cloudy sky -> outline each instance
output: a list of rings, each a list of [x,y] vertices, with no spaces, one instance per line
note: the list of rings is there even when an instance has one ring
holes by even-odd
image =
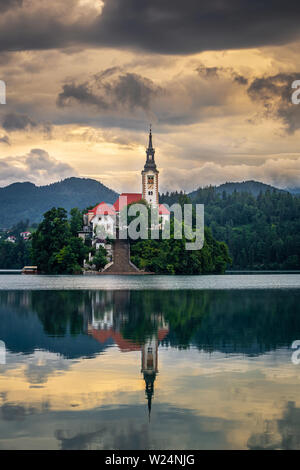
[[[0,0],[0,79],[5,81],[7,88],[7,105],[0,104],[0,187],[16,181],[31,181],[40,185],[74,175],[98,179],[116,191],[140,191],[140,172],[144,163],[149,123],[152,122],[157,163],[160,171],[160,190],[184,189],[188,191],[200,186],[253,179],[284,187],[300,187],[300,105],[291,104],[292,82],[300,78],[300,5],[298,1],[262,0],[150,0]]]

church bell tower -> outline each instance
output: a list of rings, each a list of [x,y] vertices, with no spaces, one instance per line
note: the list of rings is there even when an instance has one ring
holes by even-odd
[[[150,205],[157,205],[157,207],[159,203],[158,190],[158,176],[159,172],[156,167],[155,158],[155,150],[152,144],[152,131],[150,126],[149,138],[149,142],[148,147],[146,150],[146,154],[147,156],[143,171],[141,172],[142,176],[142,198]]]

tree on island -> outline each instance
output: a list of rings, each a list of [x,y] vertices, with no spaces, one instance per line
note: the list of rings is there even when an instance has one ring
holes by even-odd
[[[32,223],[31,227],[28,220],[20,221],[8,230],[0,230],[0,269],[19,269],[26,265],[30,264],[30,254],[31,240],[24,240],[21,235],[21,232],[32,231],[33,225]],[[15,243],[7,240],[8,236],[15,236]]]
[[[25,241],[20,238],[14,243],[4,240],[0,240],[0,269],[19,269],[26,265],[30,265],[30,241]]]
[[[171,221],[171,238],[167,240],[161,238],[157,240],[151,240],[151,222],[149,216],[148,234],[148,240],[130,240],[131,246],[131,259],[140,269],[157,273],[180,274],[192,274],[223,273],[231,260],[228,254],[228,249],[226,243],[216,241],[213,237],[210,230],[206,228],[204,247],[200,250],[192,251],[186,250],[186,238],[178,240],[174,238],[174,220]],[[32,237],[32,262],[37,265],[41,272],[51,274],[73,274],[82,272],[83,261],[93,248],[86,246],[82,240],[76,236],[81,223],[80,218],[81,212],[75,208],[71,212],[71,219],[68,220],[66,209],[60,208],[54,208],[44,214],[44,219],[39,225]],[[107,263],[106,250],[102,247],[94,252],[93,263],[97,270],[101,270]],[[134,217],[129,217],[130,223]],[[150,216],[149,207],[147,207]]]
[[[228,246],[223,242],[219,242],[214,239],[209,229],[205,227],[205,239],[203,248],[200,250],[186,250],[186,243],[187,241],[184,236],[180,239],[174,239],[172,230],[173,222],[171,222],[171,238],[167,240],[160,239],[158,240],[139,240],[131,242],[131,259],[134,264],[141,269],[155,273],[178,274],[206,274],[215,273],[219,274],[224,273],[227,266],[232,261],[228,253]]]
[[[39,270],[44,273],[51,274],[68,274],[81,273],[82,269],[83,261],[88,254],[88,249],[80,238],[74,235],[74,228],[78,219],[77,211],[73,211],[71,221],[68,221],[66,209],[60,208],[53,208],[44,214],[44,219],[39,225],[36,231],[32,236],[32,248],[31,252],[32,258],[32,262],[37,265]]]
[[[218,188],[211,187],[201,188],[189,195],[194,204],[200,203],[205,205],[205,224],[211,229],[213,236],[218,240],[222,240],[229,246],[229,253],[233,260],[233,269],[251,269],[258,270],[269,269],[273,270],[284,269],[300,270],[300,197],[284,191],[274,190],[267,190],[255,196],[247,192],[218,192]],[[170,205],[180,201],[180,195],[174,192],[160,196],[160,201]]]
[[[227,266],[232,263],[226,243],[215,240],[212,235],[211,230],[205,227],[204,234],[204,245],[201,250],[186,250],[186,243],[192,241],[186,239],[184,235],[179,239],[174,238],[174,233],[181,228],[184,234],[184,223],[178,226],[173,217],[170,222],[170,239],[163,239],[161,229],[159,232],[159,239],[155,240],[151,238],[151,213],[150,208],[145,201],[139,201],[148,208],[148,239],[130,240],[131,246],[131,261],[139,268],[143,270],[157,273],[178,274],[204,274],[215,273],[219,274],[224,273]],[[190,199],[184,194],[180,194],[178,203],[183,207],[186,204],[191,204]],[[133,217],[128,217],[128,223],[132,222]],[[194,217],[193,229],[195,229],[195,219]],[[144,218],[139,214],[142,220]]]
[[[107,263],[107,255],[106,251],[104,247],[100,246],[98,250],[96,250],[95,254],[92,261],[93,265],[95,265],[97,271],[99,271],[103,269]]]

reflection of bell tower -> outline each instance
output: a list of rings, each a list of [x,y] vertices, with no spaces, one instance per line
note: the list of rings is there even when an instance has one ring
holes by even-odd
[[[145,391],[148,402],[149,420],[150,421],[151,408],[152,398],[154,394],[154,384],[158,370],[157,366],[158,362],[158,340],[157,336],[150,338],[143,346],[142,349],[142,367],[141,372],[143,373],[146,386]]]

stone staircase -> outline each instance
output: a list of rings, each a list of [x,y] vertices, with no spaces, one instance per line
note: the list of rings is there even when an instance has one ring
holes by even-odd
[[[112,264],[102,271],[102,274],[139,274],[143,273],[130,261],[130,245],[128,240],[121,240],[118,238],[114,240],[113,249],[113,264]]]

